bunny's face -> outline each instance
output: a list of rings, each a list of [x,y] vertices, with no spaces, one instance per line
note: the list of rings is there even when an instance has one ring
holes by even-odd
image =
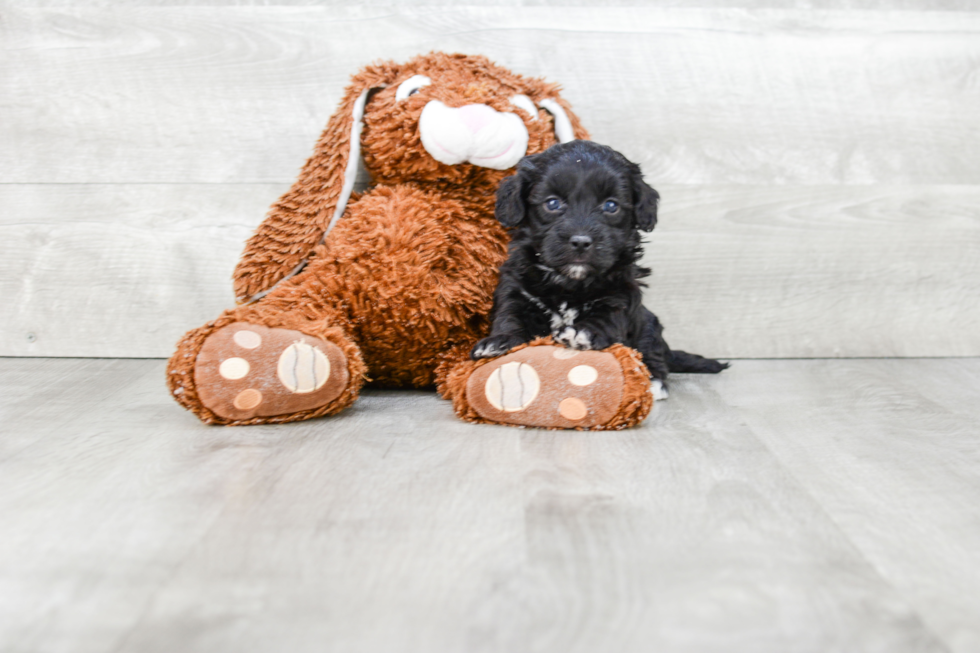
[[[539,79],[521,77],[492,63],[486,57],[434,52],[403,63],[384,61],[368,65],[355,74],[294,186],[275,205],[248,244],[235,273],[236,296],[242,301],[253,301],[302,269],[316,244],[321,243],[346,212],[362,160],[375,185],[393,185],[409,182],[435,186],[464,202],[473,201],[485,212],[492,211],[495,189],[524,155],[542,152],[555,143],[589,138],[558,92],[558,86]]]
[[[497,184],[524,155],[542,152],[553,144],[576,138],[569,116],[558,101],[557,87],[537,79],[525,78],[497,66],[482,57],[435,53],[417,58],[400,67],[393,82],[370,95],[365,106],[361,139],[363,160],[375,183],[396,183],[408,181],[443,181],[454,184],[484,181]]]

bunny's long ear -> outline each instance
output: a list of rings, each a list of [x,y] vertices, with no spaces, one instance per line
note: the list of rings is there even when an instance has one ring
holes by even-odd
[[[398,68],[392,61],[368,66],[353,77],[336,112],[330,119],[315,148],[314,153],[304,166],[297,181],[271,208],[265,219],[248,242],[233,275],[236,298],[239,303],[254,301],[267,293],[278,283],[298,273],[304,266],[313,249],[333,226],[343,213],[353,188],[360,159],[360,136],[365,105],[371,90],[385,87],[397,78]]]

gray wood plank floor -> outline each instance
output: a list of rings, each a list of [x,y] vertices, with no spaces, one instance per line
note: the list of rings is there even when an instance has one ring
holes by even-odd
[[[0,649],[6,653],[61,651],[294,651],[980,651],[980,359],[739,361],[720,377],[676,376],[671,395],[640,428],[618,433],[553,432],[469,425],[455,419],[448,403],[427,392],[368,391],[352,409],[334,418],[274,427],[220,428],[203,426],[166,397],[160,360],[0,359]]]

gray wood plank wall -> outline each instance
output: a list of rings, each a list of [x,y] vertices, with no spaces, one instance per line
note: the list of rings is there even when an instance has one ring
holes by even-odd
[[[971,2],[816,0],[774,10],[775,2],[714,0],[692,10],[665,1],[649,7],[305,7],[228,1],[229,6],[180,6],[176,3],[0,3],[0,302],[0,355],[166,357],[178,336],[232,304],[229,276],[244,240],[302,165],[352,71],[377,58],[402,59],[433,49],[485,54],[516,71],[557,80],[596,140],[613,145],[638,162],[664,197],[660,225],[650,238],[646,261],[656,269],[647,302],[664,320],[671,345],[723,357],[980,355],[980,15]]]

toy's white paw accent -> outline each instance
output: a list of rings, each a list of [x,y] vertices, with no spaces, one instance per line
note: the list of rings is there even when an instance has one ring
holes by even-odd
[[[233,380],[241,379],[248,375],[251,368],[247,360],[237,357],[233,357],[225,360],[220,364],[219,374],[226,379]]]
[[[577,330],[571,327],[567,327],[554,336],[556,341],[568,347],[579,350],[588,350],[592,348],[591,335],[587,330]]]
[[[586,365],[580,365],[573,368],[568,372],[567,377],[568,381],[574,385],[582,387],[590,385],[596,381],[598,377],[598,371],[594,367]]]
[[[504,412],[515,412],[523,410],[529,406],[539,394],[541,386],[540,377],[531,365],[516,361],[506,363],[492,372],[486,382],[484,390],[486,398],[493,407]]]
[[[656,401],[666,400],[669,396],[669,392],[661,379],[653,379],[651,382],[650,391]]]
[[[316,347],[301,341],[297,341],[284,349],[279,358],[277,369],[277,375],[281,383],[292,393],[303,394],[314,392],[322,387],[327,381],[330,375],[330,363],[325,354]]]

